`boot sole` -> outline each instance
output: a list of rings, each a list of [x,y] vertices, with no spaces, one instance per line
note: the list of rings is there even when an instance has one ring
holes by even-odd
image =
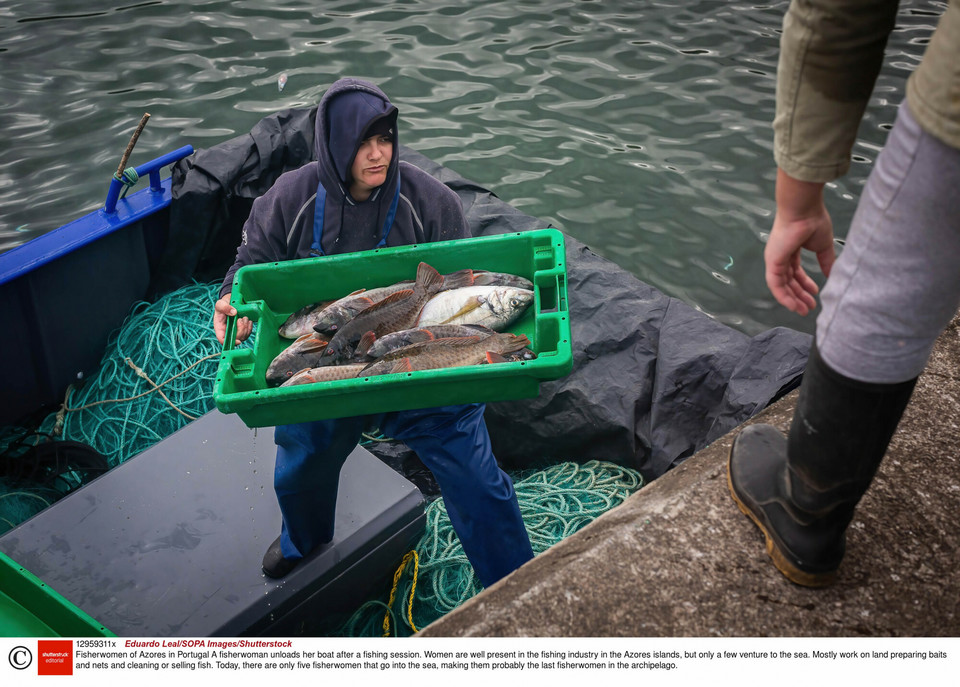
[[[829,586],[835,582],[837,575],[836,570],[824,573],[809,573],[798,568],[789,561],[777,545],[775,540],[762,522],[742,500],[738,495],[732,480],[732,457],[736,440],[735,438],[728,455],[727,474],[727,481],[729,490],[733,499],[740,511],[748,517],[758,528],[764,536],[766,552],[772,560],[775,566],[787,579],[796,584],[807,587],[819,588]]]

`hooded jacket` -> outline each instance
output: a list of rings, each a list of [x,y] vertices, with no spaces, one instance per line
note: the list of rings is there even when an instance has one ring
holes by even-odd
[[[315,127],[315,161],[281,175],[266,193],[255,200],[243,230],[236,260],[227,273],[220,290],[220,296],[230,292],[236,270],[245,265],[309,257],[318,254],[331,255],[373,249],[380,245],[393,246],[469,237],[469,230],[457,194],[441,182],[415,166],[400,161],[396,109],[382,91],[370,82],[345,77],[337,81],[326,91],[319,104]],[[351,197],[349,191],[349,169],[365,134],[370,130],[381,130],[387,126],[392,128],[393,152],[385,183],[373,190],[368,199],[360,202]],[[322,231],[315,231],[315,218],[322,218],[322,223]],[[322,211],[316,200],[323,197]],[[315,242],[318,237],[320,250],[316,250]]]

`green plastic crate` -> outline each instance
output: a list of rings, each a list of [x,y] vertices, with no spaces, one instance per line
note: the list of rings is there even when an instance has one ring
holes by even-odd
[[[236,320],[231,317],[214,387],[214,400],[220,412],[237,414],[248,427],[261,427],[416,408],[536,397],[540,382],[565,376],[572,369],[572,351],[567,299],[564,242],[562,233],[554,229],[397,247],[332,256],[246,266],[237,271],[230,300],[240,317],[248,317],[257,324],[253,348],[234,348]],[[421,371],[278,388],[267,387],[264,374],[271,360],[291,342],[279,336],[278,328],[291,313],[309,303],[339,298],[358,289],[378,287],[413,278],[421,260],[444,274],[466,268],[510,273],[528,278],[534,283],[535,302],[509,331],[527,336],[538,358],[528,361]]]
[[[12,559],[0,551],[0,637],[114,637],[113,633],[66,599]]]

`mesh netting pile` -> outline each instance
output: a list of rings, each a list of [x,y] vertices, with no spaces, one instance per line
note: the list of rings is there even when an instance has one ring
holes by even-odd
[[[221,347],[212,331],[211,318],[219,284],[192,284],[151,303],[138,303],[108,345],[97,373],[78,388],[68,390],[63,409],[46,417],[37,429],[10,427],[0,430],[0,466],[34,462],[27,471],[37,479],[24,482],[22,469],[15,481],[0,475],[0,534],[54,503],[98,473],[94,468],[83,470],[74,465],[42,465],[32,449],[49,441],[73,441],[92,447],[106,470],[121,464],[214,408],[213,389]],[[456,536],[441,498],[428,504],[425,532],[418,544],[399,565],[390,592],[361,606],[335,633],[340,636],[408,636],[453,609],[480,591],[480,586]],[[584,464],[561,462],[545,469],[512,475],[535,555],[572,534],[618,504],[643,484],[639,473],[612,463],[591,461]]]

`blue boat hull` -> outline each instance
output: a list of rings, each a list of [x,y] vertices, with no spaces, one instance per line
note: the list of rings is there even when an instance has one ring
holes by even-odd
[[[159,169],[194,152],[187,146],[137,168],[142,175],[150,177],[150,187],[107,204],[113,211],[103,208],[0,255],[0,318],[7,330],[0,343],[4,383],[0,387],[0,426],[10,425],[62,402],[67,388],[94,370],[100,362],[109,335],[120,326],[133,304],[144,298],[167,242],[171,197],[171,179],[159,179]]]

